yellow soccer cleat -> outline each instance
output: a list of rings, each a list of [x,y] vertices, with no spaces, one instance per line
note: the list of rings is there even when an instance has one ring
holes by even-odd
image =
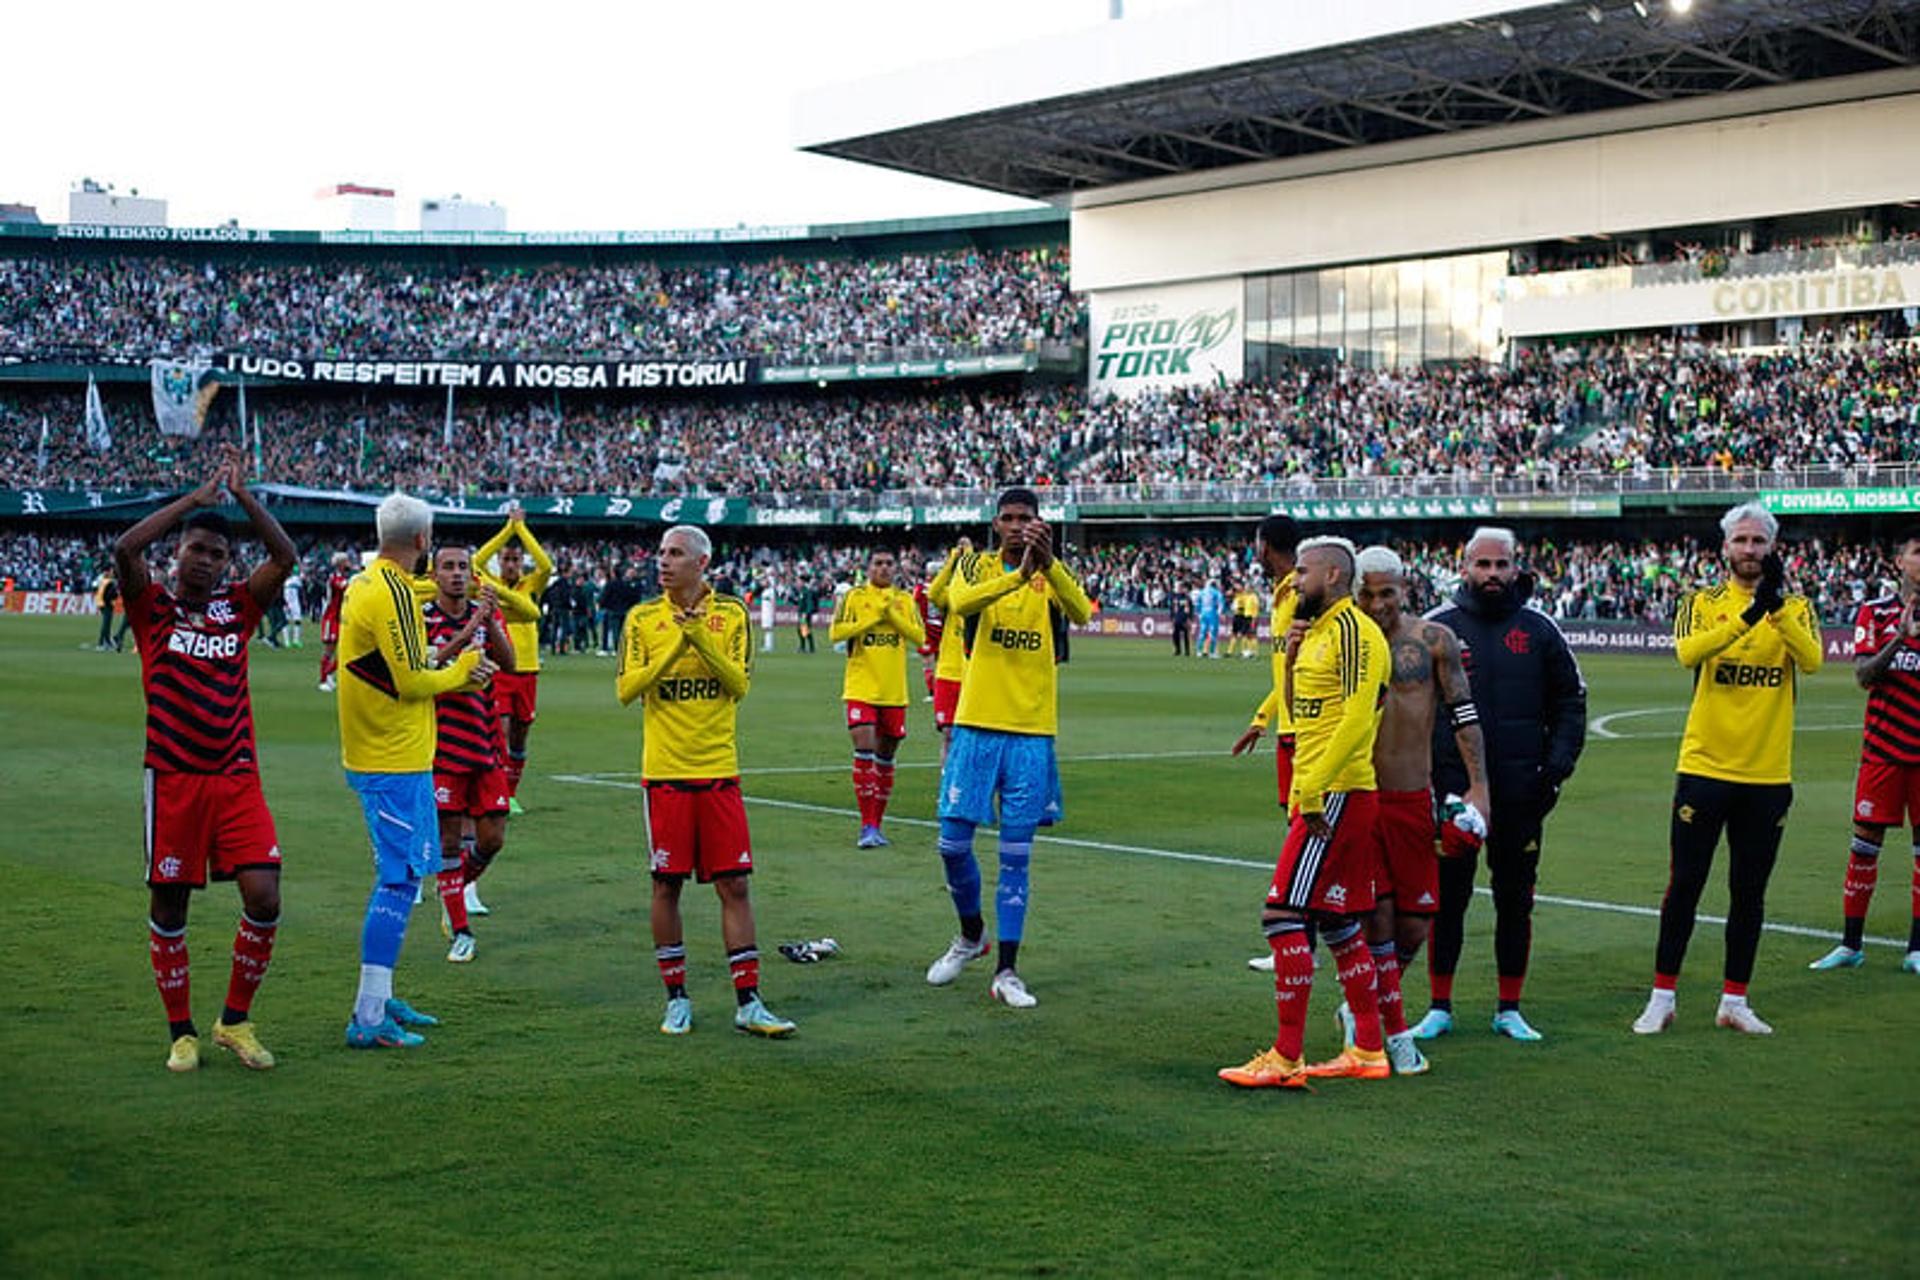
[[[215,1044],[233,1053],[243,1066],[256,1070],[269,1070],[275,1066],[275,1057],[260,1043],[254,1023],[250,1020],[237,1024],[216,1023],[212,1037]]]
[[[1349,1045],[1338,1057],[1305,1067],[1305,1075],[1315,1079],[1357,1079],[1382,1080],[1390,1078],[1392,1073],[1390,1061],[1384,1049],[1370,1051]]]
[[[168,1070],[179,1073],[193,1071],[200,1067],[200,1058],[198,1041],[196,1036],[190,1034],[180,1036],[173,1041],[167,1061]]]
[[[1288,1058],[1269,1047],[1241,1066],[1222,1068],[1217,1073],[1222,1080],[1242,1088],[1276,1087],[1281,1088],[1307,1088],[1307,1073],[1303,1061]]]

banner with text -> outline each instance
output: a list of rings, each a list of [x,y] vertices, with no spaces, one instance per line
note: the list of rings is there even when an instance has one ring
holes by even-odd
[[[496,390],[596,392],[630,390],[672,390],[741,387],[752,382],[755,362],[749,359],[587,361],[312,359],[230,352],[221,355],[219,366],[227,375],[287,382],[349,386],[447,388]]]
[[[1920,263],[1880,267],[1845,267],[1819,272],[1702,280],[1633,287],[1630,267],[1605,272],[1567,273],[1581,277],[1578,288],[1559,293],[1542,286],[1542,278],[1523,279],[1510,289],[1503,308],[1503,327],[1511,336],[1540,336],[1690,324],[1724,323],[1776,317],[1913,308],[1920,305]]]
[[[1759,499],[1769,510],[1779,514],[1852,514],[1886,512],[1906,512],[1920,510],[1920,489],[1897,487],[1877,488],[1842,488],[1763,491]]]
[[[864,362],[767,366],[760,368],[756,381],[765,384],[861,381],[945,377],[966,377],[1031,371],[1039,367],[1037,354],[1013,354],[869,363]]]
[[[1237,276],[1159,287],[1098,291],[1092,295],[1088,360],[1089,388],[1093,393],[1133,397],[1148,391],[1185,386],[1236,383],[1244,376],[1244,282]]]
[[[1452,518],[1485,517],[1495,515],[1500,508],[1492,496],[1446,496],[1390,499],[1311,499],[1289,500],[1273,503],[1273,513],[1289,515],[1298,520],[1319,521],[1353,521],[1419,518]]]

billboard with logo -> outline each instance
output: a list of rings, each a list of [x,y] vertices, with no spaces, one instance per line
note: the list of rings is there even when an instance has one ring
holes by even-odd
[[[1093,393],[1131,397],[1146,391],[1183,386],[1238,382],[1244,373],[1244,283],[1239,276],[1150,288],[1103,291],[1092,294],[1088,386]]]

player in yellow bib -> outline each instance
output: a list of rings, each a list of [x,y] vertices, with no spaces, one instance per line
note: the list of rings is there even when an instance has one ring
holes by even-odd
[[[662,595],[632,607],[625,620],[615,690],[623,707],[642,700],[645,724],[642,771],[652,887],[651,918],[657,964],[669,998],[660,1031],[676,1036],[693,1030],[693,1010],[686,986],[686,958],[679,900],[688,875],[713,884],[720,898],[722,931],[737,1002],[735,1029],[776,1038],[793,1033],[794,1024],[771,1013],[761,1000],[755,922],[747,885],[753,866],[736,751],[736,708],[749,689],[752,659],[751,626],[744,601],[715,591],[704,579],[712,547],[703,529],[681,524],[662,534],[657,563]]]
[[[830,641],[848,646],[843,689],[847,725],[853,741],[853,781],[862,823],[856,847],[867,849],[890,844],[880,830],[894,783],[894,756],[906,733],[908,694],[907,653],[926,639],[913,595],[895,586],[896,558],[891,551],[877,550],[870,556],[867,581],[849,591],[839,604],[830,631]]]
[[[1723,988],[1715,1023],[1749,1034],[1770,1034],[1772,1029],[1748,1006],[1747,993],[1763,925],[1765,895],[1792,800],[1792,739],[1798,675],[1815,673],[1824,661],[1821,634],[1808,599],[1786,593],[1784,566],[1776,550],[1778,520],[1763,505],[1751,503],[1731,508],[1721,521],[1729,580],[1683,597],[1675,616],[1675,656],[1694,673],[1693,696],[1680,753],[1670,833],[1670,877],[1661,912],[1653,992],[1633,1031],[1657,1035],[1673,1024],[1677,980],[1721,831],[1726,831],[1729,854],[1729,888]]]
[[[949,753],[941,773],[939,850],[961,931],[926,973],[930,985],[953,983],[967,963],[989,952],[981,909],[981,873],[972,848],[976,827],[999,819],[999,873],[995,897],[1001,949],[989,993],[1013,1009],[1038,1004],[1015,969],[1029,894],[1029,864],[1035,831],[1062,818],[1062,802],[1053,742],[1057,731],[1057,662],[1065,659],[1066,626],[1088,622],[1092,605],[1072,573],[1055,557],[1051,531],[1040,518],[1038,496],[1022,487],[1002,493],[993,525],[998,544],[994,553],[968,556],[957,568],[948,591],[949,625],[965,628],[970,652]]]
[[[940,626],[933,689],[935,726],[941,735],[941,759],[943,766],[947,756],[967,663],[967,645],[963,621],[950,614],[950,591],[957,569],[973,552],[972,542],[963,536],[957,541],[927,586],[927,599],[938,618]]]
[[[537,713],[537,683],[540,666],[539,620],[537,611],[532,621],[509,616],[507,631],[515,652],[515,670],[501,673],[494,681],[495,705],[506,735],[510,812],[517,815],[524,811],[516,796],[526,765],[530,729]],[[537,609],[553,575],[554,563],[527,525],[523,509],[517,502],[508,507],[508,520],[504,527],[472,554],[477,580],[524,595]],[[498,575],[486,569],[497,553],[500,562]]]

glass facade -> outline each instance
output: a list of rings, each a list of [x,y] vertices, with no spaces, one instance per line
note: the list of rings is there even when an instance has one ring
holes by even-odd
[[[1246,283],[1246,377],[1262,380],[1289,361],[1343,361],[1366,368],[1412,367],[1434,362],[1502,359],[1501,305],[1508,260],[1503,252],[1248,276]]]

